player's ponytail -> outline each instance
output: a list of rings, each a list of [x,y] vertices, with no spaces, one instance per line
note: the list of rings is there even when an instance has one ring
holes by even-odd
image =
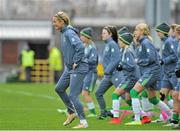
[[[117,44],[118,42],[118,37],[117,30],[115,26],[108,25],[104,27],[105,31],[106,29],[108,33],[111,34],[112,34],[112,38]]]
[[[63,11],[59,11],[58,13],[53,16],[55,17],[59,20],[63,20],[66,25],[69,25],[70,24],[70,20],[68,15],[64,12]]]
[[[141,23],[136,26],[136,27],[140,29],[142,32],[143,30],[143,35],[147,36],[150,41],[153,42],[153,40],[150,34],[150,30],[147,24],[143,23]]]
[[[179,36],[180,34],[180,25],[177,25],[175,29],[175,31]]]

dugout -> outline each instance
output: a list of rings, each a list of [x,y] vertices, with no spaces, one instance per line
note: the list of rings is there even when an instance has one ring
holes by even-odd
[[[42,73],[42,69],[43,68],[43,73],[44,75],[49,76],[47,75],[48,65],[48,55],[49,57],[48,47],[50,43],[52,36],[52,29],[51,22],[47,21],[0,21],[0,64],[6,72],[10,72],[11,69],[7,67],[12,67],[12,69],[16,69],[18,64],[19,66],[19,57],[23,49],[28,45],[35,53],[35,63],[41,63],[42,67],[35,68],[35,72],[32,73],[33,75],[38,74],[43,74],[36,71],[39,69]],[[43,77],[43,81],[47,81],[48,82],[49,81],[44,78]],[[23,78],[23,74],[22,72],[21,78]],[[36,79],[40,79],[39,77]],[[8,68],[7,70],[5,69]]]

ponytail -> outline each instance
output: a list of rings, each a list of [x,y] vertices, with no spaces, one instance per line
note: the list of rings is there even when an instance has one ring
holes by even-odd
[[[153,41],[153,39],[150,34],[150,30],[147,24],[143,23],[141,23],[136,26],[136,27],[140,29],[142,32],[143,30],[143,34],[148,37],[148,38],[152,43]]]
[[[177,24],[172,24],[170,27],[174,33],[176,27],[179,25]]]
[[[112,34],[112,38],[117,44],[118,42],[118,37],[117,30],[115,26],[113,26],[107,25],[109,26],[105,26],[104,29],[106,29],[109,34]]]
[[[148,39],[152,42],[153,42],[153,38],[149,35],[147,35]]]
[[[59,20],[63,20],[66,25],[69,25],[70,24],[70,20],[68,15],[62,11],[59,11],[58,13],[53,16],[55,17]]]
[[[180,34],[180,25],[177,25],[175,29],[175,31],[179,36]]]

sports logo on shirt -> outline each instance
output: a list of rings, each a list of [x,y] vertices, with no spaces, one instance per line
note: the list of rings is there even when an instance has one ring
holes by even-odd
[[[63,40],[64,44],[66,42],[66,38],[64,36]]]
[[[163,43],[162,50],[166,49],[165,48],[165,45]]]
[[[139,52],[143,51],[142,50],[142,46],[139,47]]]
[[[150,51],[150,49],[147,49],[148,54]]]
[[[117,86],[120,87],[121,87],[122,84],[121,83]]]
[[[72,37],[71,41],[72,40],[73,43],[75,40],[76,39]]]
[[[111,52],[114,52],[114,48],[113,49],[112,47]]]
[[[77,77],[77,74],[73,74],[73,77]]]
[[[105,47],[105,51],[109,51],[109,47]]]
[[[85,48],[85,54],[88,54],[88,49]]]
[[[142,82],[144,80],[140,79],[139,78],[139,82]]]
[[[138,63],[138,59],[136,57],[134,60],[135,63]]]
[[[174,47],[175,46],[171,45],[171,48],[174,49]]]

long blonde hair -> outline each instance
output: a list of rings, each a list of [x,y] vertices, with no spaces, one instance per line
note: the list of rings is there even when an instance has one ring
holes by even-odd
[[[59,11],[58,13],[53,16],[55,17],[59,20],[63,20],[66,25],[69,25],[70,24],[70,20],[68,15],[64,12],[63,11]]]
[[[180,34],[180,25],[177,25],[175,29],[176,32],[179,36]]]
[[[176,27],[179,25],[177,24],[171,24],[170,27],[174,33]]]
[[[147,24],[143,23],[141,23],[137,25],[136,28],[137,28],[142,31],[143,31],[143,35],[146,35],[151,42],[153,42],[153,40],[150,33],[150,30]]]

